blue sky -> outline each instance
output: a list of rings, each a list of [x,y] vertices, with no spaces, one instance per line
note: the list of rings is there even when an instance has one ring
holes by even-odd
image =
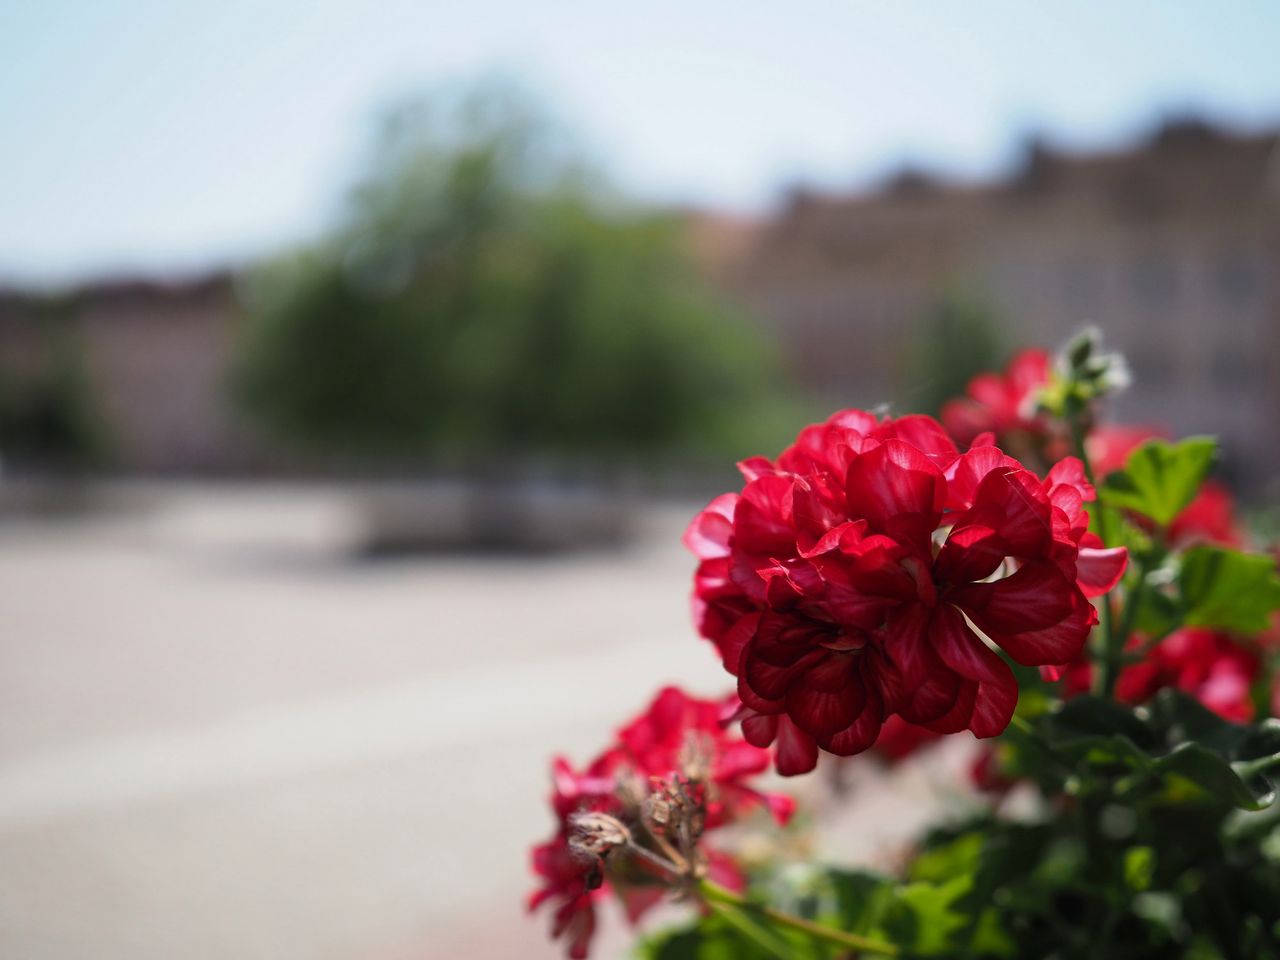
[[[984,175],[1008,163],[1025,134],[1041,129],[1063,144],[1083,147],[1120,142],[1162,113],[1195,107],[1247,128],[1280,121],[1280,8],[1271,2],[1024,2],[726,2],[637,3],[473,0],[467,2],[320,0],[18,0],[0,5],[0,278],[57,281],[112,272],[188,271],[261,253],[312,235],[332,219],[379,107],[408,91],[496,70],[523,78],[573,127],[623,188],[645,198],[761,210],[785,184],[803,180],[833,188],[864,185],[905,159],[964,178]]]

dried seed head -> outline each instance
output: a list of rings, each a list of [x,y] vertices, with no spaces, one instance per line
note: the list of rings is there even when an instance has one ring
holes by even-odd
[[[646,797],[644,807],[645,821],[653,827],[657,833],[663,832],[670,822],[672,813],[672,806],[670,798],[663,792],[653,792]]]
[[[627,845],[631,839],[630,833],[625,825],[615,817],[608,814],[595,812],[580,812],[572,815],[569,820],[570,834],[568,841],[570,849],[581,858],[591,860],[603,859],[614,849]]]

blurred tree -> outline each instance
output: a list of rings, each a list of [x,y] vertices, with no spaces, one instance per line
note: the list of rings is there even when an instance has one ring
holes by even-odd
[[[962,394],[972,378],[980,372],[1002,369],[1008,353],[1002,327],[992,310],[979,299],[952,291],[942,297],[920,318],[915,345],[908,358],[908,373],[906,381],[911,392],[911,409],[937,416],[945,401]]]
[[[95,418],[89,379],[84,364],[83,349],[71,326],[74,305],[60,297],[32,302],[29,322],[37,326],[42,358],[33,370],[20,371],[0,366],[0,453],[5,459],[56,470],[72,470],[90,466],[100,460],[106,448],[100,422]]]
[[[767,347],[749,321],[710,296],[686,255],[679,221],[626,206],[600,188],[541,114],[510,89],[486,87],[467,95],[412,104],[392,113],[344,224],[326,244],[261,270],[247,285],[245,330],[238,372],[239,391],[250,412],[281,437],[336,452],[461,458],[472,464],[531,455],[613,456],[636,452],[744,453],[742,432],[729,424],[747,422],[776,396],[777,378]]]

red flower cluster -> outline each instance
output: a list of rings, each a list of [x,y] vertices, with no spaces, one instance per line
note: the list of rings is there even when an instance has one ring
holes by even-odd
[[[1252,651],[1242,646],[1228,634],[1200,628],[1188,627],[1177,630],[1149,649],[1141,661],[1124,667],[1117,678],[1115,693],[1117,700],[1133,705],[1143,704],[1162,688],[1176,688],[1193,696],[1209,709],[1228,720],[1240,723],[1250,721],[1255,713],[1250,688],[1261,670],[1260,658]],[[1063,678],[1063,696],[1068,697],[1085,692],[1090,688],[1094,668],[1083,658],[1067,670]],[[1127,646],[1137,651],[1147,644],[1145,638],[1136,634]]]
[[[768,769],[769,753],[726,731],[725,722],[739,707],[736,696],[717,701],[694,699],[675,687],[662,689],[644,713],[618,731],[615,742],[579,773],[562,756],[554,759],[551,804],[558,825],[552,839],[533,848],[532,863],[541,885],[529,896],[530,911],[549,901],[555,901],[552,937],[566,937],[569,957],[584,958],[596,924],[595,907],[611,890],[618,894],[632,923],[661,898],[665,888],[638,875],[633,882],[603,879],[595,874],[596,864],[581,859],[570,847],[571,818],[586,811],[625,817],[627,808],[655,782],[682,776],[690,765],[702,767],[705,777],[706,829],[722,826],[754,808],[765,807],[782,823],[790,817],[794,802],[785,795],[762,793],[749,784],[750,778]],[[743,883],[731,859],[708,851],[708,867],[713,880],[736,889]]]
[[[992,445],[976,446],[962,456],[939,423],[923,415],[881,420],[852,409],[805,429],[776,462],[754,457],[740,465],[747,482],[741,494],[717,497],[690,525],[684,542],[701,560],[695,577],[694,614],[701,633],[716,644],[744,702],[743,736],[757,746],[778,742],[778,770],[790,776],[814,768],[819,748],[844,756],[871,747],[891,714],[943,734],[969,729],[979,737],[995,736],[1007,726],[1018,697],[1014,673],[976,630],[1022,665],[1062,665],[1076,660],[1097,614],[1086,598],[1114,587],[1128,558],[1122,548],[1107,550],[1088,531],[1084,503],[1095,495],[1074,458],[1061,461],[1043,481]]]
[[[1027,349],[1015,355],[1003,373],[983,373],[968,384],[965,396],[948,402],[942,409],[942,419],[951,435],[964,446],[980,440],[983,434],[991,433],[1002,447],[1021,456],[1042,458],[1051,463],[1067,454],[1066,436],[1050,417],[1036,411],[1037,394],[1051,382],[1052,360],[1043,350]],[[1211,480],[1204,483],[1196,497],[1172,523],[1168,532],[1170,542],[1178,546],[1201,541],[1236,547],[1243,541],[1230,493],[1221,485]],[[1122,468],[1130,453],[1144,441],[1167,436],[1156,427],[1133,425],[1100,425],[1091,430],[1085,444],[1097,478]]]
[[[1052,425],[1050,418],[1037,411],[1038,393],[1049,383],[1053,362],[1045,350],[1027,349],[1015,355],[1003,373],[983,373],[970,380],[965,396],[947,402],[941,412],[943,422],[953,437],[963,445],[971,444],[984,433],[993,433],[1002,445],[1014,450],[1030,446],[1038,448],[1051,441]]]

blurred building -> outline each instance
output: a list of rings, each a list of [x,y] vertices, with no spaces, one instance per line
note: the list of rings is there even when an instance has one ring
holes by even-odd
[[[1000,182],[952,186],[905,172],[874,193],[846,197],[795,192],[782,212],[764,223],[710,215],[694,218],[694,251],[710,277],[746,303],[772,330],[797,381],[829,404],[914,406],[916,387],[901,360],[921,336],[921,319],[942,294],[959,289],[992,305],[1014,345],[1059,344],[1088,321],[1103,328],[1107,342],[1128,354],[1138,383],[1118,401],[1116,414],[1130,422],[1164,425],[1177,434],[1212,432],[1223,437],[1227,468],[1255,492],[1280,471],[1280,184],[1276,134],[1239,136],[1194,121],[1168,124],[1132,150],[1075,156],[1033,145],[1021,169]],[[0,387],[10,398],[60,364],[76,364],[115,467],[130,472],[201,473],[252,470],[267,464],[236,416],[227,385],[238,314],[230,276],[220,275],[186,283],[107,282],[55,298],[0,290]]]
[[[236,310],[231,276],[218,274],[185,282],[159,283],[141,280],[115,280],[56,295],[0,290],[0,385],[10,397],[23,393],[55,408],[76,401],[62,395],[71,374],[83,378],[88,417],[100,437],[106,464],[130,473],[200,473],[233,470],[249,464],[249,435],[238,427],[227,384],[234,342]],[[40,467],[63,451],[38,449],[8,456]],[[27,418],[38,420],[67,415],[55,409],[27,411]]]
[[[1086,323],[1099,325],[1108,344],[1125,352],[1133,368],[1136,385],[1116,402],[1115,415],[1130,422],[1165,426],[1178,435],[1209,431],[1223,438],[1225,467],[1255,492],[1280,473],[1280,156],[1276,134],[1235,136],[1196,121],[1168,123],[1136,148],[1114,153],[1071,155],[1032,145],[1021,168],[1002,182],[952,186],[907,171],[874,193],[852,196],[797,195],[745,245],[733,225],[714,220],[705,227],[704,246],[725,235],[733,254],[714,264],[718,276],[774,329],[797,375],[832,404],[912,406],[912,390],[901,361],[921,334],[920,320],[943,293],[959,290],[992,306],[1013,345],[1059,344]]]

